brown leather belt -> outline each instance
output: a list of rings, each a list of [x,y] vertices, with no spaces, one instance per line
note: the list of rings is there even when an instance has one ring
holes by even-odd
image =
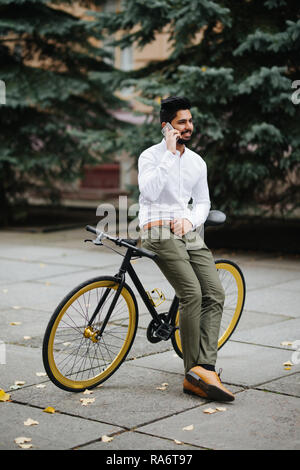
[[[171,220],[158,220],[147,223],[143,227],[143,229],[146,230],[152,228],[150,227],[159,226],[164,226],[162,225],[169,226],[171,224]]]

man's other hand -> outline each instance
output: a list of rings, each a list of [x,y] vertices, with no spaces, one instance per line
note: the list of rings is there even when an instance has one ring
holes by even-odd
[[[174,234],[181,237],[187,233],[188,232],[192,230],[192,224],[188,219],[182,218],[184,219],[175,219],[172,221],[171,222],[171,229]]]

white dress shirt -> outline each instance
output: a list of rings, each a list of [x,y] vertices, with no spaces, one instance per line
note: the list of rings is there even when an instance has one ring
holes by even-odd
[[[175,218],[186,218],[191,222],[194,229],[202,225],[205,221],[208,215],[210,208],[210,202],[209,191],[207,181],[207,169],[206,164],[200,156],[191,150],[185,147],[184,153],[180,156],[180,152],[176,150],[176,155],[167,150],[166,142],[164,138],[160,143],[152,146],[144,151],[140,156],[138,162],[138,181],[140,193],[139,202],[139,221],[140,227],[151,221],[160,220],[171,220]],[[188,206],[191,198],[193,199],[192,207]]]

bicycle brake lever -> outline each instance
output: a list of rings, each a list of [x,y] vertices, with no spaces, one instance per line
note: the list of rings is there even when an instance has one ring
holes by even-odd
[[[96,245],[103,245],[103,243],[98,238],[95,240],[89,239],[85,239],[84,242],[91,242],[95,244]]]
[[[96,245],[103,245],[102,241],[101,240],[102,234],[101,234],[97,236],[95,240],[92,240],[92,242]]]
[[[100,240],[96,240],[98,239],[94,240],[93,239],[93,243],[96,245],[103,245],[102,241]]]

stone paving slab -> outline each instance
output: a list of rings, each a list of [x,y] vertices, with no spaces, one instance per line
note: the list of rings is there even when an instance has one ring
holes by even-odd
[[[278,394],[255,390],[248,390],[238,394],[234,402],[224,405],[227,410],[206,415],[203,410],[209,407],[215,409],[219,404],[210,402],[209,406],[203,405],[199,407],[139,428],[139,431],[162,437],[170,438],[211,449],[224,450],[256,450],[281,449],[285,450],[300,449],[300,414],[297,397],[283,396]],[[183,427],[194,425],[193,431],[184,431]]]
[[[33,439],[31,442],[33,450],[67,450],[82,444],[87,443],[100,438],[104,435],[119,432],[122,428],[97,421],[81,419],[77,417],[62,413],[57,413],[51,414],[43,412],[42,408],[28,407],[21,404],[9,402],[1,403],[1,425],[0,450],[21,450],[14,441],[15,438],[23,436]],[[40,423],[32,426],[25,426],[24,423],[29,418]]]
[[[70,266],[59,265],[40,263],[33,263],[26,261],[26,262],[11,260],[1,259],[0,285],[9,284],[13,284],[22,281],[28,281],[38,279],[46,279],[51,276],[59,274],[63,274],[67,276],[70,273],[74,271],[74,267]]]
[[[299,278],[299,272],[300,258],[299,254],[295,255],[292,254],[288,255],[275,255],[272,253],[264,253],[260,252],[254,253],[253,259],[251,259],[253,256],[246,253],[238,253],[232,254],[233,258],[240,260],[240,264],[248,265],[250,267],[252,266],[256,271],[260,271],[262,269],[267,268],[271,271],[273,270],[277,271],[277,270],[281,271],[282,270],[295,271],[298,273],[297,277]]]
[[[245,387],[253,387],[282,376],[289,375],[290,371],[285,370],[283,363],[291,359],[291,352],[283,349],[270,348],[230,341],[219,351],[217,363],[217,369],[223,369],[221,378],[223,382]],[[136,359],[135,366],[152,368],[154,370],[176,373],[182,373],[182,362],[173,351],[169,351],[151,356]],[[300,364],[293,365],[293,372],[300,370]]]
[[[281,289],[282,284],[289,285],[289,283],[296,283],[299,287],[300,279],[300,269],[298,266],[298,270],[294,269],[271,269],[262,265],[259,269],[253,269],[253,266],[246,263],[239,263],[239,265],[242,270],[245,280],[247,287],[247,292],[254,290],[268,287],[276,285],[280,285]]]
[[[238,326],[231,337],[231,339],[239,339],[239,333],[249,330],[255,329],[259,330],[260,327],[267,327],[268,325],[272,325],[286,321],[290,321],[292,318],[281,315],[266,313],[252,311],[244,309],[241,317],[239,321]]]
[[[300,317],[300,291],[292,291],[287,293],[285,290],[281,290],[280,285],[275,286],[277,287],[271,287],[254,290],[247,292],[246,307],[247,309],[259,312],[277,314],[295,318]]]
[[[0,310],[0,320],[1,328],[0,339],[6,343],[16,343],[31,347],[38,345],[35,338],[40,337],[38,340],[38,344],[40,344],[50,317],[49,312],[39,311],[34,311],[24,308],[16,310],[12,308],[8,310]],[[24,336],[30,336],[30,339],[24,339]],[[21,323],[20,325],[11,323]]]
[[[265,325],[260,325],[246,330],[238,328],[234,335],[234,340],[261,345],[279,348],[284,348],[290,350],[297,350],[298,346],[300,350],[300,318],[295,319],[288,319],[271,324]],[[298,339],[299,344],[291,345],[282,345],[281,342],[296,342]]]
[[[197,446],[183,444],[185,443],[178,444],[172,439],[170,439],[152,436],[144,433],[132,431],[128,431],[119,434],[113,437],[113,441],[106,443],[100,441],[94,442],[91,444],[83,446],[76,450],[101,450],[105,451],[122,450],[145,450],[143,451],[152,450],[171,450],[179,452],[191,450],[193,451],[203,450]]]
[[[39,372],[45,373],[42,358],[42,354],[40,349],[16,345],[6,344],[6,364],[0,364],[0,388],[1,388],[10,393],[10,386],[14,385],[15,381],[25,381],[26,387],[44,382],[49,378],[45,377],[40,377],[35,374]]]
[[[99,277],[103,275],[103,270],[95,268],[91,269],[82,269],[74,267],[74,271],[69,274],[65,275],[61,275],[49,276],[46,281],[41,279],[41,281],[37,280],[34,282],[40,283],[44,283],[46,282],[51,285],[64,287],[66,294],[74,288],[84,282],[94,278]],[[106,275],[113,275],[116,273],[116,269],[110,266],[105,268]]]
[[[300,292],[300,279],[297,279],[293,280],[281,283],[280,288],[281,290],[289,292]],[[288,295],[287,293],[286,295]]]
[[[297,372],[288,376],[277,379],[257,387],[259,389],[292,396],[300,397],[300,372]],[[300,428],[300,423],[298,423],[298,424]]]
[[[96,246],[93,250],[90,246],[89,248],[78,250],[64,249],[61,256],[51,257],[45,257],[45,262],[53,263],[62,264],[69,266],[84,266],[90,268],[97,268],[101,270],[106,267],[110,267],[112,265],[120,265],[122,260],[121,256],[113,252],[102,251],[96,249]]]
[[[202,398],[188,396],[182,393],[183,374],[168,373],[145,368],[135,367],[132,361],[123,364],[114,375],[101,386],[93,389],[93,394],[87,396],[95,398],[95,402],[87,406],[82,406],[80,399],[86,397],[81,393],[73,393],[62,390],[43,378],[39,381],[47,386],[42,389],[31,386],[24,386],[20,389],[9,392],[13,400],[24,405],[39,407],[43,409],[47,406],[52,406],[57,410],[75,416],[79,416],[86,419],[91,419],[130,429],[136,426],[195,407],[204,402]],[[168,384],[165,391],[157,389],[164,383]],[[31,376],[26,383],[30,384],[34,381]],[[19,374],[18,381],[27,376]],[[27,367],[25,361],[23,368]]]
[[[0,310],[14,309],[14,307],[18,307],[18,309],[30,309],[32,311],[41,311],[52,313],[59,303],[65,296],[70,291],[63,286],[54,286],[45,279],[45,282],[40,283],[30,282],[21,282],[10,285],[10,283],[2,287],[6,291],[4,295],[1,295],[1,301]]]

